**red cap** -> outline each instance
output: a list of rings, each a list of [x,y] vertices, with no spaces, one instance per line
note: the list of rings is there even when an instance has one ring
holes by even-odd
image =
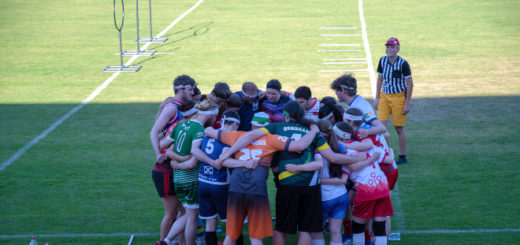
[[[396,38],[392,37],[390,38],[386,41],[385,45],[395,45],[400,46],[399,40]]]

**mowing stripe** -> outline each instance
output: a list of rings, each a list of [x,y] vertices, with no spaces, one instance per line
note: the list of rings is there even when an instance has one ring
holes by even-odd
[[[357,29],[357,27],[320,27],[321,30],[343,30],[347,29],[348,30]]]
[[[360,46],[360,44],[320,44],[317,46],[325,47],[323,46],[327,47],[342,46]]]
[[[340,37],[355,36],[360,36],[360,34],[322,34],[319,36],[328,37]]]
[[[362,33],[362,36],[364,44],[366,56],[366,58],[368,62],[368,69],[372,91],[373,96],[375,99],[376,91],[376,80],[372,61],[372,57],[368,40],[366,28],[366,23],[364,18],[363,1],[359,0],[358,3],[360,17]]]
[[[75,113],[81,109],[99,95],[114,79],[118,77],[121,72],[115,72],[89,95],[86,99],[81,102],[75,107],[55,122],[48,128],[35,138],[25,145],[0,166],[0,171],[4,170],[7,167],[15,161],[21,156],[29,149],[50,133],[57,127],[70,117]],[[166,33],[181,20],[188,14],[201,4],[205,0],[199,0],[196,4],[189,9],[176,19],[166,28],[155,37],[160,37]],[[130,65],[140,56],[134,55],[131,59],[126,62],[125,65]],[[144,50],[153,43],[148,41],[142,48]]]
[[[365,72],[369,70],[366,69],[346,69],[342,70],[320,70],[320,72],[361,72],[365,71]]]
[[[366,58],[340,58],[338,59],[323,59],[323,61],[342,61],[357,60],[366,60]]]
[[[355,50],[318,50],[318,52],[359,52],[362,50],[357,49]]]
[[[336,65],[351,64],[366,64],[366,62],[326,62],[322,64],[327,65]]]

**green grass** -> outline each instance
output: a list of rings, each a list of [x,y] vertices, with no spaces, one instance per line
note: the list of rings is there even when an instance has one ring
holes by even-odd
[[[167,33],[168,42],[148,47],[167,54],[138,58],[136,62],[144,67],[137,73],[120,75],[95,99],[34,146],[0,174],[0,235],[88,233],[157,233],[163,210],[150,177],[154,158],[148,136],[159,101],[172,94],[171,82],[176,75],[190,74],[197,80],[203,92],[208,92],[215,82],[226,81],[236,91],[244,81],[253,81],[263,88],[269,79],[278,78],[289,92],[303,84],[310,86],[317,98],[333,94],[328,85],[338,74],[318,71],[345,67],[321,65],[324,58],[342,58],[343,54],[317,53],[320,43],[361,43],[361,37],[338,39],[319,36],[336,31],[318,29],[323,26],[361,26],[356,2],[295,0],[273,1],[231,1],[205,1]],[[515,163],[519,160],[520,87],[518,78],[520,74],[520,7],[517,1],[475,1],[463,0],[447,2],[398,0],[391,3],[379,0],[363,2],[374,66],[384,52],[383,42],[390,36],[398,36],[402,45],[400,53],[411,65],[415,86],[411,112],[407,126],[409,164],[400,167],[399,192],[402,216],[394,218],[394,230],[404,229],[400,244],[469,244],[510,243],[519,239],[520,233],[415,234],[404,231],[455,229],[485,229],[520,228],[518,202],[520,167]],[[84,99],[111,75],[100,71],[107,65],[118,65],[118,37],[112,22],[112,1],[14,1],[0,1],[0,40],[3,44],[0,71],[0,161],[3,162]],[[182,13],[195,4],[195,0],[168,1],[153,0],[153,34],[157,34]],[[104,244],[127,243],[129,236],[94,238],[40,238],[52,244]],[[123,38],[124,49],[135,49],[135,3],[127,1]],[[370,99],[370,84],[366,73],[356,72],[360,94]],[[148,34],[146,3],[141,4],[141,37]],[[29,242],[29,238],[0,239],[0,244],[16,244]],[[156,240],[155,236],[136,237],[134,244],[149,244]],[[397,147],[395,132],[390,126],[391,146]],[[347,57],[365,57],[362,51]],[[269,180],[272,204],[274,191]]]

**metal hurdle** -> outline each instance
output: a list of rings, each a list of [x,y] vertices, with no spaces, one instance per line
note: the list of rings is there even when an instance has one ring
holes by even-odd
[[[140,50],[140,42],[136,41],[137,46],[136,50],[127,50],[121,55],[126,56],[135,56],[133,55],[142,56],[151,56],[155,54],[156,52],[156,50]],[[140,40],[139,31],[139,3],[138,5],[139,0],[136,0],[136,17],[137,35],[137,39],[135,40]]]
[[[150,33],[150,37],[148,38],[144,38],[136,40],[136,42],[146,42],[159,43],[163,43],[167,41],[168,39],[167,37],[163,38],[153,37],[152,30],[152,15],[151,0],[149,0],[149,21]],[[135,0],[137,1],[139,0]]]
[[[119,35],[120,53],[120,65],[118,66],[112,66],[110,65],[103,69],[103,72],[136,72],[140,70],[141,66],[134,66],[124,65],[123,62],[122,41],[122,30],[124,23],[125,16],[124,5],[124,0],[121,0],[122,8],[122,18],[121,25],[119,26],[117,25],[116,14],[116,0],[114,0],[113,3],[113,8],[114,22],[116,30],[118,30]]]

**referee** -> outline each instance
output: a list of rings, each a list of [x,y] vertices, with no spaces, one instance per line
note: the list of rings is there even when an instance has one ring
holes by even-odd
[[[413,86],[412,76],[410,67],[407,61],[396,54],[400,51],[400,44],[397,38],[392,37],[385,42],[386,50],[386,56],[381,57],[377,70],[378,76],[376,97],[374,101],[374,107],[377,111],[377,116],[386,127],[390,115],[392,115],[392,122],[398,135],[399,149],[399,157],[397,164],[402,164],[407,162],[406,153],[406,134],[404,128],[408,114],[410,110],[410,101],[412,96]]]

